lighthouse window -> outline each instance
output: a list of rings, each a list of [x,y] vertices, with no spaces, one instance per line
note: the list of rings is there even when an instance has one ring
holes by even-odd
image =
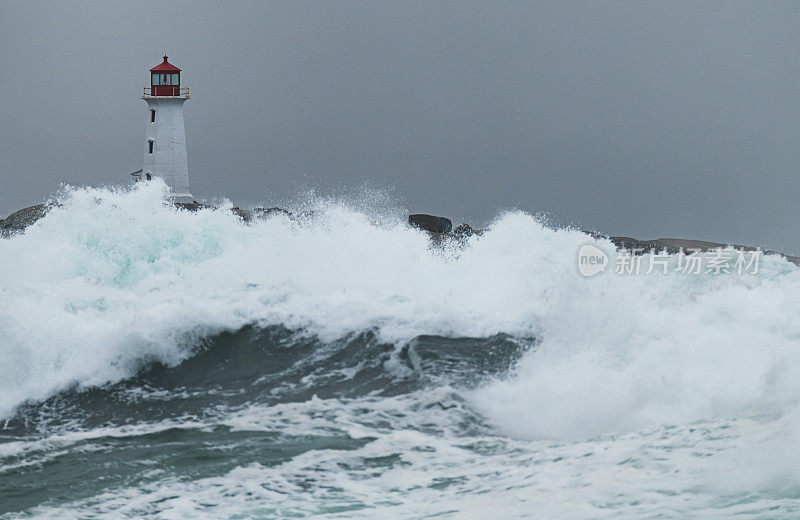
[[[163,74],[162,77],[162,85],[169,85],[171,84],[170,79],[171,74]]]
[[[177,74],[172,74],[172,85],[179,85],[179,75]]]
[[[154,150],[154,141],[150,140],[149,142],[148,140],[148,149],[150,154],[152,154]]]
[[[153,74],[152,75],[152,85],[160,85],[160,74],[155,73]]]
[[[151,109],[150,112],[150,120],[151,122],[155,122],[156,112],[154,109]]]

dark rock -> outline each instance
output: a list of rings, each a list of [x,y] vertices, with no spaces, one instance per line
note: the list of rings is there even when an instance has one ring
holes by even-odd
[[[194,201],[190,203],[178,202],[173,203],[177,208],[186,210],[191,211],[197,211],[203,209],[215,209],[215,206],[213,206],[197,202],[198,201]]]
[[[781,255],[788,261],[798,266],[800,266],[800,257],[796,256],[785,255]]]
[[[194,201],[190,203],[180,202],[175,202],[174,204],[177,208],[193,212],[203,209],[219,209],[215,206],[201,203]],[[240,217],[243,221],[248,222],[252,219],[251,211],[242,209],[238,207],[231,208],[231,212]]]
[[[694,240],[665,238],[648,240],[641,240],[629,237],[624,237],[610,236],[606,237],[619,248],[623,248],[632,250],[638,253],[648,253],[652,250],[661,251],[665,250],[671,254],[675,254],[681,251],[688,252],[700,251],[701,252],[712,251],[721,248],[733,247],[738,250],[749,251],[753,251],[758,248],[746,246]]]
[[[462,223],[453,230],[453,235],[459,238],[468,238],[474,235],[480,236],[483,234],[483,230],[477,230],[473,228],[468,224]]]
[[[230,211],[246,222],[250,222],[254,218],[263,219],[275,214],[283,214],[291,217],[293,215],[288,211],[279,207],[264,208],[260,207],[253,210],[249,210],[238,207],[233,207]],[[177,207],[189,211],[197,211],[201,209],[217,209],[216,206],[199,203],[195,201],[191,203],[185,203],[179,202],[174,204]]]
[[[259,207],[254,209],[252,213],[254,217],[260,219],[264,219],[274,215],[284,215],[288,217],[292,217],[292,213],[282,208],[275,207],[265,208]]]
[[[24,208],[9,215],[6,219],[0,220],[0,236],[6,237],[23,230],[38,220],[45,216],[52,206],[49,204],[40,204]]]
[[[248,210],[244,210],[238,207],[234,207],[230,210],[238,216],[245,222],[249,222],[252,218],[252,213]]]
[[[47,212],[56,204],[39,204],[34,206],[24,208],[13,213],[4,219],[0,219],[0,237],[8,237],[23,230],[47,214]],[[257,208],[252,211],[242,209],[238,207],[235,207],[230,210],[246,222],[251,221],[254,216],[258,218],[265,218],[269,215],[279,213],[291,216],[291,213],[284,209],[275,207],[271,208]],[[188,211],[196,212],[202,209],[216,209],[216,206],[201,203],[194,201],[190,203],[182,202],[174,202],[175,207]]]
[[[452,229],[452,223],[449,218],[435,216],[426,214],[411,214],[408,218],[409,225],[434,233],[449,233]]]
[[[595,238],[608,239],[619,249],[625,248],[637,254],[645,254],[654,250],[658,252],[666,250],[669,254],[676,254],[682,251],[687,254],[697,251],[706,252],[729,247],[742,251],[754,251],[760,248],[749,246],[695,240],[668,238],[663,238],[648,240],[642,240],[630,237],[605,235],[595,232],[585,232]],[[775,251],[762,249],[763,254],[778,254],[796,265],[800,265],[800,257],[786,255]]]

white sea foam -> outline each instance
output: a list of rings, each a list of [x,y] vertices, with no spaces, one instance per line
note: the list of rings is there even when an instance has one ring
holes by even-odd
[[[98,429],[94,435],[62,436],[30,444],[43,459],[72,442],[94,442],[106,435],[121,437],[169,429],[226,426],[237,431],[266,432],[303,438],[348,435],[364,443],[350,449],[316,449],[304,451],[280,463],[247,461],[230,470],[190,479],[161,472],[136,484],[98,490],[97,494],[68,501],[45,503],[25,512],[25,517],[40,518],[130,517],[141,518],[424,518],[688,518],[796,518],[796,497],[798,481],[793,458],[770,469],[768,464],[784,447],[755,420],[708,421],[677,427],[663,427],[581,441],[522,441],[476,432],[465,438],[462,423],[468,413],[450,389],[438,388],[392,397],[366,397],[353,400],[321,399],[270,406],[257,405],[219,413],[200,424],[167,422],[133,428]]]
[[[576,268],[577,250],[588,241],[611,253],[611,244],[572,230],[551,230],[526,213],[516,212],[500,215],[482,237],[472,237],[464,248],[433,248],[426,234],[408,227],[401,218],[378,219],[347,204],[321,200],[313,204],[314,215],[295,221],[279,215],[246,226],[227,210],[178,211],[162,201],[164,186],[155,182],[136,190],[68,189],[57,208],[22,234],[0,242],[0,414],[7,415],[25,399],[41,399],[72,384],[94,385],[130,376],[146,359],[175,363],[191,354],[191,346],[199,337],[251,323],[280,324],[331,339],[355,330],[376,329],[383,340],[400,343],[417,335],[486,336],[500,332],[542,340],[525,358],[512,376],[468,394],[469,400],[503,431],[522,439],[577,439],[659,425],[754,413],[791,411],[800,396],[800,319],[800,270],[780,258],[763,258],[757,276],[682,275],[618,276],[608,273],[586,280]]]

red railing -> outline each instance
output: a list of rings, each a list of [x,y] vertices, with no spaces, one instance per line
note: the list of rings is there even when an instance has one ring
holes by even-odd
[[[182,97],[189,98],[189,87],[183,87],[163,85],[152,87],[143,87],[143,96],[148,97]],[[153,89],[155,89],[156,93],[152,93]]]

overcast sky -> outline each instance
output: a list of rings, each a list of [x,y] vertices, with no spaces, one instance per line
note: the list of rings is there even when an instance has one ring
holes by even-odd
[[[480,225],[505,208],[548,213],[556,223],[641,238],[678,237],[761,245],[800,254],[800,14],[800,3],[678,2],[385,2],[36,2],[0,0],[0,215],[43,200],[62,184],[91,185],[128,183],[129,173],[142,167],[146,105],[140,98],[149,70],[167,53],[193,95],[185,106],[191,186],[196,199],[228,198],[240,205],[285,203],[309,187],[322,194],[358,192],[365,183],[385,188],[411,211],[439,214]]]

